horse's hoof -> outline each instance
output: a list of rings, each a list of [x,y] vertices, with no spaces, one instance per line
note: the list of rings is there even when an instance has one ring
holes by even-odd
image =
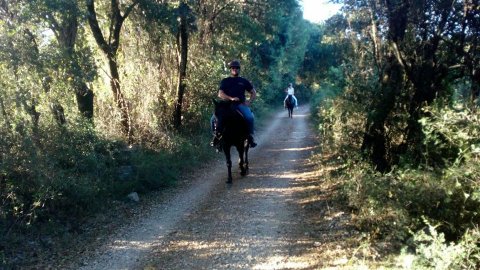
[[[233,180],[232,182],[232,179],[229,179],[225,182],[228,184],[232,184]]]

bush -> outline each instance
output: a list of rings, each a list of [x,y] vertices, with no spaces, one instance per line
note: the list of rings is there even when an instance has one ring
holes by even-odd
[[[423,118],[420,120],[425,135],[424,146],[426,150],[424,154],[425,165],[430,166],[435,166],[448,167],[454,165],[458,166],[470,159],[478,159],[480,155],[480,130],[477,125],[480,121],[480,115],[464,108],[458,106],[456,109],[448,108],[428,107],[424,109],[426,114],[431,115],[427,118]]]
[[[339,197],[347,202],[354,212],[354,224],[361,230],[368,233],[372,241],[381,240],[392,241],[395,246],[405,245],[418,251],[415,261],[416,266],[428,268],[436,265],[443,265],[441,269],[477,269],[480,247],[478,247],[478,229],[474,225],[480,223],[480,167],[478,163],[480,159],[480,143],[479,114],[460,106],[450,108],[440,104],[425,109],[428,116],[420,121],[424,134],[423,146],[425,150],[423,158],[424,162],[413,164],[407,154],[401,157],[401,162],[388,173],[379,173],[358,154],[363,125],[356,119],[362,119],[345,97],[335,99],[318,99],[317,105],[319,132],[322,136],[322,141],[330,142],[331,149],[323,149],[329,154],[345,161],[341,169],[332,177],[341,187]],[[437,224],[434,231],[424,232],[425,221],[429,224]],[[442,264],[442,258],[447,261]],[[434,262],[426,263],[429,259]]]
[[[131,148],[121,141],[109,140],[97,135],[88,125],[74,125],[67,129],[63,127],[41,127],[36,135],[31,134],[23,136],[14,132],[3,132],[1,137],[0,190],[0,230],[3,234],[16,229],[20,230],[51,223],[75,223],[94,213],[113,199],[119,199],[133,191],[144,193],[171,185],[177,180],[179,172],[185,169],[193,169],[212,154],[207,143],[208,138],[191,134],[187,136],[167,136],[165,141],[158,139],[156,145],[148,144],[149,148],[138,146]],[[127,171],[127,179],[122,179],[123,170]],[[190,167],[184,168],[188,163]]]
[[[6,144],[10,151],[9,155],[3,154],[0,166],[3,187],[0,192],[1,202],[1,218],[4,224],[20,226],[29,225],[38,221],[46,221],[60,219],[66,217],[75,219],[97,209],[99,195],[105,192],[107,186],[111,181],[112,173],[116,164],[112,150],[116,147],[97,137],[86,127],[78,127],[75,131],[51,128],[42,130],[35,136],[18,136],[14,133],[5,134]],[[6,153],[6,149],[2,149],[2,153]]]
[[[417,248],[409,267],[413,269],[460,270],[472,269],[478,269],[480,266],[480,251],[478,244],[480,241],[480,231],[476,228],[466,231],[461,240],[456,244],[452,242],[447,242],[444,235],[436,230],[436,227],[427,223],[427,228],[414,234],[414,241]],[[410,256],[406,250],[403,250],[400,260],[405,257]]]

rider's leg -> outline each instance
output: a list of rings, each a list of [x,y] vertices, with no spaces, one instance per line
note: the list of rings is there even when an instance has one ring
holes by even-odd
[[[298,103],[297,99],[293,94],[292,96],[293,98],[295,103],[295,107],[298,107]]]
[[[254,133],[254,117],[252,112],[248,106],[241,104],[238,106],[238,110],[240,111],[247,123],[247,125],[249,133],[249,141],[250,145],[252,148],[256,146],[257,145],[255,142],[253,137]]]
[[[249,134],[254,134],[254,117],[252,112],[248,106],[242,104],[238,106],[238,109],[243,116],[247,123]]]
[[[288,94],[285,98],[283,104],[284,102],[284,106],[286,109],[286,102],[288,98]]]

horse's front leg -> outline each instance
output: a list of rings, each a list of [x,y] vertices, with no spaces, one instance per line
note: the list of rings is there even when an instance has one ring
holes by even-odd
[[[241,154],[239,151],[240,163],[241,175],[244,176],[248,174],[249,169],[248,152],[250,147],[247,139],[245,142],[242,148]]]
[[[242,144],[240,144],[236,146],[237,152],[238,150],[239,158],[239,164],[240,172],[241,176],[245,176],[246,174],[245,163],[244,158],[245,146]]]
[[[247,141],[245,145],[244,158],[244,162],[245,174],[248,174],[249,166],[248,156],[249,148],[250,148],[248,143]]]
[[[226,161],[228,173],[228,177],[226,183],[232,183],[232,175],[231,170],[232,164],[230,151],[230,147],[226,147],[223,149],[226,159]]]

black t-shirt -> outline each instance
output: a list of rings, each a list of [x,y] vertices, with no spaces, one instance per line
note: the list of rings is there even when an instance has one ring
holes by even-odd
[[[251,83],[247,80],[241,77],[230,77],[223,79],[220,83],[219,89],[223,91],[226,95],[233,97],[238,97],[242,103],[246,101],[245,91],[252,91],[253,87]]]

